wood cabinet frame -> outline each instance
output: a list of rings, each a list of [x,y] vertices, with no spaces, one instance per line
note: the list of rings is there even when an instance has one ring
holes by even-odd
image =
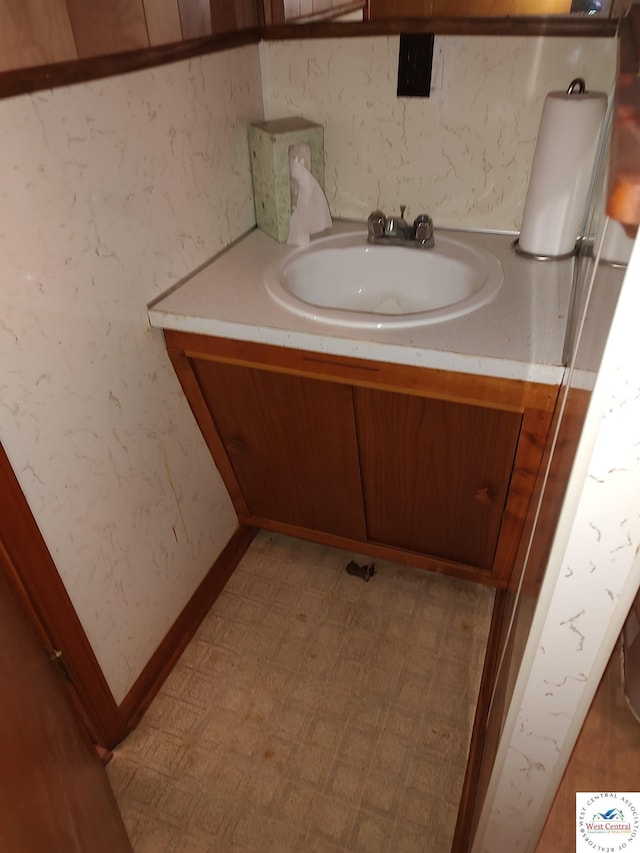
[[[213,337],[191,333],[165,330],[165,338],[169,355],[202,433],[228,490],[241,523],[285,533],[372,556],[480,582],[499,588],[507,586],[524,527],[558,392],[558,387],[522,381],[488,377],[347,357]],[[193,369],[191,359],[204,359],[340,383],[501,409],[521,413],[522,423],[495,558],[491,570],[484,570],[388,546],[300,528],[251,514]]]

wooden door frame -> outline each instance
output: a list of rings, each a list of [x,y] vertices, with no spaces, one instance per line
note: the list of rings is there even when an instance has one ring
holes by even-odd
[[[26,614],[48,651],[60,650],[71,682],[71,697],[94,742],[110,750],[125,737],[128,730],[83,628],[1,443],[0,444],[0,569],[5,572],[23,604]]]

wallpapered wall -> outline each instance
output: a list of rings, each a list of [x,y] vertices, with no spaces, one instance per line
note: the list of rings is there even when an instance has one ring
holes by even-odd
[[[246,131],[246,122],[263,117],[257,47],[249,47],[153,69],[0,102],[0,258],[0,437],[117,701],[122,699],[237,526],[235,514],[167,359],[161,334],[148,326],[145,304],[255,224]]]
[[[398,211],[400,204],[408,204],[407,217],[426,210],[440,226],[519,230],[528,179],[544,97],[549,90],[566,89],[573,78],[583,76],[589,89],[609,92],[614,79],[616,39],[449,36],[435,38],[432,92],[428,99],[396,98],[399,37],[389,37],[271,42],[262,45],[263,83],[267,118],[298,114],[325,125],[325,187],[333,215],[363,220],[375,208]]]

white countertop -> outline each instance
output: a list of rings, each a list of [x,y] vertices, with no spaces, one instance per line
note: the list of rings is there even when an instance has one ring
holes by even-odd
[[[260,230],[254,230],[150,305],[148,310],[151,326],[313,351],[476,374],[556,384],[563,378],[562,353],[570,297],[572,261],[539,262],[519,256],[511,248],[514,235],[479,232],[447,231],[471,244],[492,251],[501,261],[505,280],[494,301],[466,316],[437,324],[403,329],[356,329],[325,324],[292,313],[271,300],[263,285],[263,272],[268,265],[283,258],[295,248],[277,242]],[[366,239],[365,225],[337,221],[330,233],[361,232]]]

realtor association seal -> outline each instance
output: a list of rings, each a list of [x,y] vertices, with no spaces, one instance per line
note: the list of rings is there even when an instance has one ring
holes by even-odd
[[[640,851],[640,818],[638,806],[640,799],[640,793],[602,793],[576,794],[577,817],[576,840],[576,851],[594,851],[594,853],[612,853]]]

